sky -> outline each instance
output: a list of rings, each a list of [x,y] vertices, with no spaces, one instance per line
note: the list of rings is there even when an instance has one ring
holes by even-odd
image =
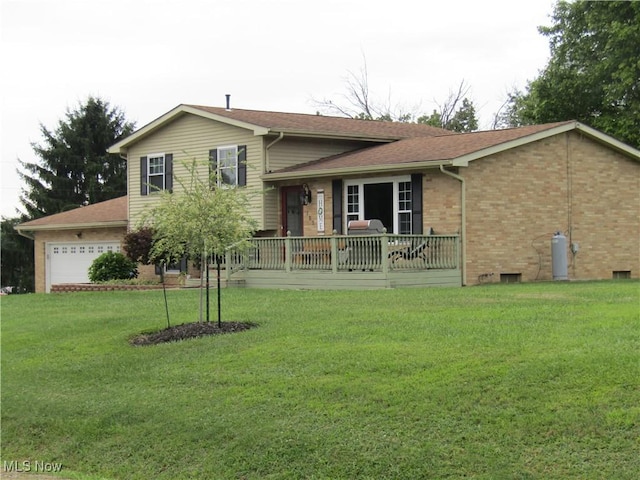
[[[0,216],[15,217],[23,184],[18,175],[19,161],[37,162],[31,144],[43,144],[40,124],[53,131],[68,111],[77,109],[90,96],[98,97],[121,109],[140,128],[181,103],[225,107],[225,95],[230,93],[232,108],[316,114],[321,99],[344,104],[349,76],[358,76],[366,65],[370,93],[374,100],[408,111],[431,114],[463,80],[477,109],[481,129],[489,129],[495,113],[514,88],[524,89],[549,60],[549,40],[538,32],[539,25],[550,25],[553,0],[455,0],[441,1],[407,0],[0,0],[0,168]]]

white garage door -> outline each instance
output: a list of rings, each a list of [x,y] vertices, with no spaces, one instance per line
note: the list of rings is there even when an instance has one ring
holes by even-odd
[[[108,251],[120,252],[120,242],[68,242],[66,243],[51,243],[47,245],[47,277],[46,292],[50,291],[51,285],[55,284],[70,283],[89,283],[88,270],[95,258]]]

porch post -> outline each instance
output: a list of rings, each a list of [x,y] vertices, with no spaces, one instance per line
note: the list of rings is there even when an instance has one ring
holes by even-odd
[[[381,256],[382,270],[383,274],[387,275],[389,271],[388,250],[388,244],[387,229],[383,228],[382,236],[378,237],[378,238],[381,243]]]
[[[332,235],[330,239],[331,253],[331,265],[332,273],[336,275],[338,268],[338,255],[337,240],[336,236],[337,232],[334,228]]]
[[[291,271],[291,260],[292,256],[291,247],[291,231],[287,231],[287,235],[285,239],[285,271],[288,273],[292,272]]]

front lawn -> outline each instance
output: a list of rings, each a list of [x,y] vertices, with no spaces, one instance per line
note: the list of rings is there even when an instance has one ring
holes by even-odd
[[[2,469],[26,462],[62,463],[64,477],[82,479],[419,479],[465,478],[484,479],[636,479],[640,468],[640,285],[635,281],[579,283],[562,282],[516,285],[381,291],[289,291],[233,289],[223,290],[223,321],[259,323],[248,331],[149,346],[132,346],[128,340],[142,332],[167,326],[161,291],[19,295],[2,297]],[[194,290],[167,291],[172,325],[197,320],[198,292]]]

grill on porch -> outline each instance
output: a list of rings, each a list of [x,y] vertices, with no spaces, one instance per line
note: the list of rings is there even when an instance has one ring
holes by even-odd
[[[236,283],[250,287],[280,288],[341,289],[387,288],[436,285],[461,286],[459,235],[401,235],[381,233],[355,232],[349,230],[350,235],[338,235],[314,237],[287,237],[255,238],[250,241],[249,247],[241,251],[235,248],[229,249],[226,258],[226,279],[229,285]]]

